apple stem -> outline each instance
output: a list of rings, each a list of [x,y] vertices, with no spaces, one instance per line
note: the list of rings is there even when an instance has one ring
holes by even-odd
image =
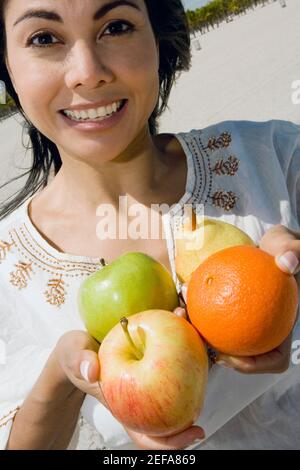
[[[138,360],[142,359],[143,355],[141,351],[137,348],[132,339],[128,330],[128,319],[125,317],[123,317],[120,321],[121,325],[127,339],[130,344],[134,354]]]
[[[144,354],[145,348],[145,333],[143,329],[139,326],[138,325],[137,329],[139,341],[140,342],[139,349],[143,351]]]

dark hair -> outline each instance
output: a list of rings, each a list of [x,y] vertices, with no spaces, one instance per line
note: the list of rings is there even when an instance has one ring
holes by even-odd
[[[189,70],[191,61],[189,26],[181,0],[144,0],[146,5],[154,34],[159,44],[160,55],[159,78],[160,86],[159,99],[148,123],[151,135],[156,135],[158,131],[158,119],[166,108],[171,90],[179,72]],[[0,214],[0,220],[15,210],[29,197],[48,184],[49,178],[52,171],[56,175],[62,164],[59,152],[55,144],[38,130],[30,121],[24,112],[9,76],[5,61],[6,53],[6,37],[4,19],[4,10],[5,0],[0,0],[0,79],[5,82],[8,93],[15,102],[17,109],[24,119],[24,131],[29,135],[29,144],[25,150],[32,150],[32,164],[30,169],[2,185],[0,189],[20,178],[29,175],[24,188],[12,196],[1,205]]]

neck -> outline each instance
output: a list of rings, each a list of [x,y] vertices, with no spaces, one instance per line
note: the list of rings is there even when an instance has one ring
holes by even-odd
[[[122,154],[110,161],[92,165],[85,161],[69,157],[60,149],[63,164],[59,172],[45,191],[51,192],[51,199],[53,206],[63,208],[67,212],[83,210],[87,213],[94,214],[99,204],[108,203],[116,208],[119,203],[119,195],[126,195],[132,200],[148,206],[157,202],[157,191],[167,171],[167,166],[164,162],[164,153],[156,145],[147,127]]]

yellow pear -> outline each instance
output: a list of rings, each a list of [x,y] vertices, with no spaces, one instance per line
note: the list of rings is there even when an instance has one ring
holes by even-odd
[[[217,220],[203,217],[198,221],[193,211],[192,220],[188,223],[183,224],[182,228],[178,229],[176,235],[176,246],[175,265],[176,273],[180,281],[184,283],[189,282],[191,275],[205,259],[214,253],[223,249],[240,245],[250,245],[255,246],[253,240],[243,231],[232,224]]]

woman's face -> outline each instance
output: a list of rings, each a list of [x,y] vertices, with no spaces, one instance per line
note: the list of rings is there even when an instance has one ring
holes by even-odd
[[[157,102],[159,89],[159,80],[158,76],[159,58],[158,49],[148,15],[146,6],[143,0],[116,1],[110,0],[25,0],[7,0],[4,12],[7,38],[7,63],[14,86],[24,111],[35,127],[56,144],[62,155],[66,154],[74,158],[95,163],[110,161],[122,154],[139,135],[144,135],[148,120]],[[114,119],[107,128],[84,130],[63,116],[61,111],[87,104],[90,109],[103,107],[98,104],[108,104],[127,99],[126,106],[121,113],[116,113]],[[35,15],[22,19],[29,12],[39,10],[49,12],[46,19],[45,14]],[[114,111],[105,107],[106,113]]]

